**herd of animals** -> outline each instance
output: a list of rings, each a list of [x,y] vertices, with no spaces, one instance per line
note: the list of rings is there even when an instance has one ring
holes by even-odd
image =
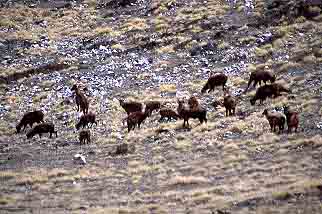
[[[207,110],[199,104],[198,100],[195,96],[191,96],[188,101],[187,106],[184,99],[177,99],[178,106],[176,111],[166,107],[161,107],[160,101],[150,101],[143,103],[135,101],[129,101],[119,100],[120,105],[127,112],[127,116],[123,121],[127,122],[128,133],[129,132],[142,124],[147,117],[151,116],[152,112],[159,110],[160,120],[166,119],[169,121],[172,119],[184,119],[183,127],[189,126],[189,119],[199,119],[200,123],[207,122]],[[253,86],[260,85],[255,94],[250,100],[251,105],[255,105],[256,101],[260,100],[261,105],[266,98],[274,98],[282,95],[281,92],[291,92],[279,83],[275,82],[276,76],[270,72],[262,71],[255,71],[251,73],[245,93],[253,82]],[[77,111],[84,112],[76,126],[76,130],[83,128],[79,133],[79,137],[80,145],[90,143],[91,139],[91,134],[89,129],[83,129],[97,123],[95,113],[88,111],[89,107],[89,102],[83,92],[82,93],[76,84],[71,89],[74,93],[77,107]],[[28,124],[32,128],[26,135],[28,139],[38,134],[40,138],[45,133],[49,133],[51,138],[53,134],[58,135],[52,122],[44,122],[44,113],[39,110],[26,113],[16,127],[17,133],[20,133],[22,126],[24,131]],[[235,111],[237,103],[236,97],[231,96],[226,85],[228,78],[224,73],[216,73],[211,75],[206,83],[201,90],[202,94],[213,91],[216,86],[222,86],[224,93],[224,97],[223,102],[213,102],[213,106],[221,105],[225,107],[226,111],[226,116],[230,116],[235,115]],[[279,133],[284,130],[284,124],[287,123],[289,133],[293,128],[296,133],[299,123],[299,117],[297,112],[290,110],[288,106],[284,106],[284,114],[276,111],[272,112],[265,109],[262,114],[265,115],[273,132],[278,128]],[[34,123],[39,123],[34,127],[32,127]],[[261,84],[262,80],[264,83],[263,87]],[[270,82],[270,84],[265,83]]]

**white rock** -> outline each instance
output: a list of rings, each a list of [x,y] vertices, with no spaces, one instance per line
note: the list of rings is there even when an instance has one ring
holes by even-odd
[[[86,157],[80,154],[76,154],[74,157],[74,162],[80,164],[84,164],[85,165],[87,163],[85,158]]]

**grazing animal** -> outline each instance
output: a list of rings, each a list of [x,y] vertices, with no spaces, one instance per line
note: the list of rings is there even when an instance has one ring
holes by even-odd
[[[147,101],[149,102],[145,102],[146,108],[145,106],[145,110],[147,110],[152,114],[153,111],[156,110],[160,109],[161,103],[158,101]]]
[[[138,111],[140,112],[134,112],[128,115],[127,120],[128,132],[135,129],[136,125],[137,125],[139,129],[141,124],[151,113],[149,110],[145,110],[144,112]]]
[[[199,119],[201,125],[204,121],[206,124],[207,120],[206,116],[207,112],[206,109],[205,109],[200,106],[198,108],[194,109],[186,108],[188,107],[184,106],[184,102],[185,101],[177,99],[178,104],[177,111],[180,117],[184,119],[183,127],[185,127],[185,124],[187,124],[189,128],[189,124],[188,122],[189,118],[198,119]]]
[[[230,116],[235,115],[236,103],[236,101],[234,97],[229,94],[226,94],[224,97],[223,106],[225,107],[226,111],[226,116]]]
[[[26,134],[27,138],[27,139],[31,138],[35,135],[38,134],[41,139],[42,135],[42,134],[46,133],[50,133],[50,138],[51,138],[53,133],[56,134],[56,138],[57,136],[57,131],[55,131],[54,124],[52,123],[44,122],[46,123],[42,123],[38,124]]]
[[[284,106],[284,113],[286,116],[288,129],[288,133],[292,132],[292,129],[293,127],[296,133],[298,128],[299,122],[299,120],[298,113],[294,111],[291,110],[290,111],[288,106]]]
[[[82,114],[87,114],[88,112],[89,107],[89,103],[87,99],[84,94],[80,91],[77,85],[76,84],[70,89],[73,91],[75,91],[76,99],[77,111],[81,111],[84,113]]]
[[[214,75],[210,76],[207,82],[204,86],[201,91],[201,93],[205,93],[207,89],[208,91],[208,93],[212,91],[213,91],[216,86],[220,86],[222,85],[224,91],[225,89],[225,85],[228,79],[227,75],[226,75],[223,73],[215,73]]]
[[[124,110],[125,110],[128,115],[131,113],[136,112],[140,112],[142,111],[143,107],[142,103],[131,101],[125,102],[124,100],[120,99],[119,100],[120,104]]]
[[[265,99],[266,100],[269,97],[275,97],[280,96],[280,92],[279,85],[276,85],[276,83],[268,85],[266,85],[262,86],[257,89],[255,94],[253,98],[250,99],[250,101],[251,105],[255,105],[256,101],[256,100],[260,100],[261,105]]]
[[[36,111],[34,111],[26,113],[23,117],[19,123],[16,127],[16,130],[18,134],[23,126],[23,131],[24,131],[28,124],[32,129],[33,124],[35,123],[39,123],[44,122],[43,117],[44,119],[44,113],[42,111],[38,110]]]
[[[275,132],[277,126],[279,129],[279,133],[284,130],[284,125],[286,120],[284,115],[282,113],[278,112],[269,112],[266,108],[262,114],[265,115],[268,121],[271,128],[271,131]]]
[[[91,112],[88,112],[90,113],[81,116],[79,121],[76,125],[76,128],[78,131],[81,126],[84,128],[84,127],[88,127],[88,124],[91,123],[91,128],[94,123],[97,127],[96,117],[95,113]]]
[[[197,109],[199,107],[199,103],[198,99],[194,96],[191,96],[188,101],[188,106],[189,104],[190,109]]]
[[[272,83],[274,83],[276,79],[276,76],[272,73],[268,71],[254,71],[252,72],[251,72],[249,80],[248,85],[245,91],[247,91],[252,82],[254,82],[253,87],[257,87],[256,86],[258,82],[261,87],[261,82],[263,81],[266,86],[266,82],[269,81]]]
[[[176,113],[176,112],[171,109],[167,108],[161,108],[159,114],[160,112],[160,115],[161,117],[159,121],[161,121],[165,118],[167,118],[168,122],[169,121],[173,118],[173,119],[177,119],[181,117]]]
[[[83,144],[87,144],[85,143],[89,144],[91,142],[90,135],[91,135],[90,130],[83,130],[79,132],[79,137],[80,145]]]

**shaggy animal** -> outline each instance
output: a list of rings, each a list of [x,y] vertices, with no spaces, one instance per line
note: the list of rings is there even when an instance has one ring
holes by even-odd
[[[147,101],[149,102],[145,102],[145,106],[146,104],[145,110],[147,110],[151,113],[155,110],[156,110],[160,109],[161,103],[159,101]]]
[[[276,76],[270,72],[268,71],[253,71],[255,72],[251,72],[249,80],[248,85],[245,91],[247,91],[252,82],[254,82],[253,87],[257,87],[256,86],[258,82],[261,87],[261,82],[263,81],[266,86],[266,82],[271,81],[269,82],[274,83],[276,79]]]
[[[194,96],[191,96],[188,101],[188,106],[189,104],[190,109],[197,109],[199,107],[199,103],[198,99]]]
[[[125,155],[129,153],[134,153],[135,151],[135,146],[132,144],[128,145],[127,143],[123,143],[121,144],[116,146],[116,150],[112,152],[109,152],[108,154],[113,156],[120,155]]]
[[[77,111],[81,111],[84,113],[82,114],[87,114],[88,112],[89,107],[89,103],[87,99],[84,94],[80,91],[77,85],[75,83],[71,89],[72,91],[76,91],[75,92],[76,99]]]
[[[139,129],[141,124],[151,113],[149,110],[145,110],[144,112],[138,111],[140,112],[134,112],[130,114],[129,115],[126,120],[127,120],[128,132],[135,129],[135,128],[137,125]]]
[[[284,107],[284,113],[286,116],[288,129],[288,133],[292,132],[292,129],[293,127],[296,133],[298,128],[299,122],[299,120],[298,113],[294,111],[289,110],[289,107],[285,106]]]
[[[213,91],[216,86],[220,86],[222,85],[224,91],[225,89],[225,85],[228,79],[228,78],[225,74],[221,73],[215,73],[214,75],[210,76],[207,82],[204,86],[201,91],[201,93],[205,93],[207,89],[208,91],[208,93],[212,91]]]
[[[284,130],[284,125],[286,120],[284,115],[282,113],[278,112],[269,112],[266,108],[262,114],[265,115],[268,121],[271,128],[271,131],[275,132],[277,126],[279,129],[279,133]]]
[[[53,123],[49,123],[45,122],[47,123],[42,123],[38,124],[26,134],[27,138],[27,139],[31,138],[35,135],[38,134],[41,139],[42,135],[42,134],[46,133],[50,133],[50,138],[51,138],[53,133],[56,134],[56,138],[57,136],[57,131],[55,131],[54,125]]]
[[[97,127],[96,117],[95,113],[91,112],[88,112],[90,113],[81,116],[79,121],[76,125],[76,129],[79,130],[80,127],[88,127],[88,124],[91,123],[91,128],[94,123]]]
[[[91,139],[90,138],[90,134],[91,136],[90,130],[83,130],[79,132],[79,137],[80,145],[83,144],[90,143]]]
[[[167,108],[161,108],[159,114],[160,112],[160,115],[161,117],[159,121],[161,121],[165,118],[167,118],[168,122],[169,121],[173,118],[173,119],[177,119],[181,117],[176,113],[176,112],[171,109]]]
[[[223,106],[225,107],[226,111],[226,116],[230,116],[235,115],[236,102],[235,98],[230,95],[231,94],[226,94],[224,97]]]
[[[132,101],[126,102],[123,100],[121,99],[119,100],[120,104],[124,110],[125,110],[128,115],[131,113],[136,112],[141,112],[143,108],[143,107],[142,103]]]
[[[184,102],[185,101],[177,99],[178,104],[177,111],[180,117],[184,119],[183,127],[185,127],[185,124],[187,124],[189,128],[189,125],[188,120],[191,118],[195,119],[199,119],[201,125],[204,121],[206,124],[207,120],[206,116],[207,112],[206,109],[205,109],[200,106],[198,108],[194,109],[186,108],[188,107],[184,106]]]
[[[259,87],[256,91],[256,92],[254,96],[250,101],[251,105],[255,105],[256,101],[259,100],[260,100],[261,105],[265,99],[266,100],[269,97],[276,97],[280,95],[280,91],[275,83],[270,85],[266,85]]]
[[[28,124],[32,129],[33,124],[35,123],[39,123],[44,122],[43,117],[44,119],[44,113],[42,111],[38,110],[37,111],[29,112],[25,114],[19,123],[16,127],[17,132],[18,134],[23,126],[23,129],[24,131],[27,126]]]

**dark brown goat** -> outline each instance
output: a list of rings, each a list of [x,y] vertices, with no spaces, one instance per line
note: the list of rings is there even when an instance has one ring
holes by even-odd
[[[91,112],[88,112],[90,113],[81,116],[79,121],[76,125],[76,129],[79,130],[80,127],[88,127],[88,124],[91,123],[91,128],[94,123],[97,127],[96,117],[95,113]]]
[[[282,113],[278,112],[269,112],[266,108],[262,114],[265,115],[268,121],[271,128],[271,131],[275,132],[277,126],[279,129],[279,133],[284,130],[284,125],[286,120],[284,115]]]
[[[208,93],[212,91],[213,91],[216,86],[220,86],[222,85],[224,91],[225,89],[225,85],[228,79],[227,75],[226,75],[223,73],[215,73],[214,75],[210,76],[207,82],[204,86],[201,91],[201,93],[205,93],[207,89],[208,91]]]
[[[83,130],[79,132],[79,137],[80,145],[83,144],[87,144],[85,143],[89,144],[91,141],[90,134],[91,136],[90,130]]]
[[[81,111],[84,113],[82,114],[87,114],[88,112],[89,107],[89,103],[87,99],[84,94],[80,91],[77,85],[75,83],[71,89],[72,91],[76,91],[75,92],[76,99],[77,111]]]
[[[128,132],[135,129],[136,125],[137,125],[139,129],[141,124],[151,113],[149,110],[145,110],[144,112],[138,111],[140,112],[134,112],[128,115],[127,120]]]
[[[234,97],[229,94],[226,94],[224,97],[223,106],[225,107],[226,111],[226,116],[230,116],[235,115],[236,103],[236,101]]]
[[[261,82],[263,81],[266,86],[266,82],[271,81],[269,82],[274,83],[276,79],[276,76],[272,73],[268,71],[254,71],[252,72],[251,72],[249,80],[248,85],[245,91],[247,91],[252,82],[254,82],[253,87],[257,87],[256,86],[258,82],[261,87]]]
[[[39,123],[44,122],[43,117],[44,119],[44,113],[42,111],[38,110],[36,111],[34,111],[26,113],[23,117],[19,123],[16,127],[17,132],[18,134],[23,126],[23,131],[24,131],[28,124],[32,129],[33,124],[35,123]]]
[[[125,102],[124,100],[120,99],[119,100],[120,104],[124,110],[125,110],[128,115],[131,113],[136,112],[141,112],[143,108],[143,107],[142,103],[137,102],[133,101],[131,101]]]
[[[202,125],[203,122],[207,123],[207,119],[206,116],[207,112],[206,109],[205,109],[200,106],[198,108],[194,109],[186,108],[188,107],[184,106],[184,102],[185,101],[177,99],[178,104],[177,111],[180,116],[180,118],[183,118],[184,120],[183,127],[185,127],[186,122],[189,128],[189,124],[188,122],[189,118],[198,119]]]
[[[167,118],[168,122],[169,121],[173,118],[173,119],[177,119],[181,117],[176,113],[176,112],[171,109],[167,108],[161,108],[159,114],[160,112],[160,115],[161,117],[159,121],[161,121],[165,118]]]
[[[50,138],[51,138],[53,133],[56,134],[56,138],[57,136],[57,131],[55,131],[54,125],[53,123],[49,123],[45,122],[47,123],[42,123],[38,124],[26,134],[27,138],[28,139],[33,137],[34,135],[38,134],[41,139],[42,134],[46,133],[50,133]]]
[[[123,143],[121,144],[120,144],[116,146],[116,150],[112,152],[109,152],[109,155],[113,156],[120,155],[125,155],[130,153],[134,153],[135,151],[135,145],[131,144]]]
[[[145,101],[146,108],[145,106],[145,110],[149,111],[152,115],[152,113],[155,109],[156,110],[160,109],[161,105],[162,104],[158,101],[147,101],[146,103]]]
[[[299,125],[299,117],[297,112],[291,110],[290,111],[288,106],[284,106],[284,113],[286,116],[288,129],[288,133],[292,132],[292,129],[293,127],[296,133]]]
[[[256,100],[260,100],[261,105],[265,99],[266,100],[269,97],[273,97],[273,98],[277,97],[281,95],[281,92],[291,92],[279,83],[273,83],[273,84],[261,86],[256,90],[256,94],[254,96],[250,101],[251,105],[255,105],[256,101]]]

